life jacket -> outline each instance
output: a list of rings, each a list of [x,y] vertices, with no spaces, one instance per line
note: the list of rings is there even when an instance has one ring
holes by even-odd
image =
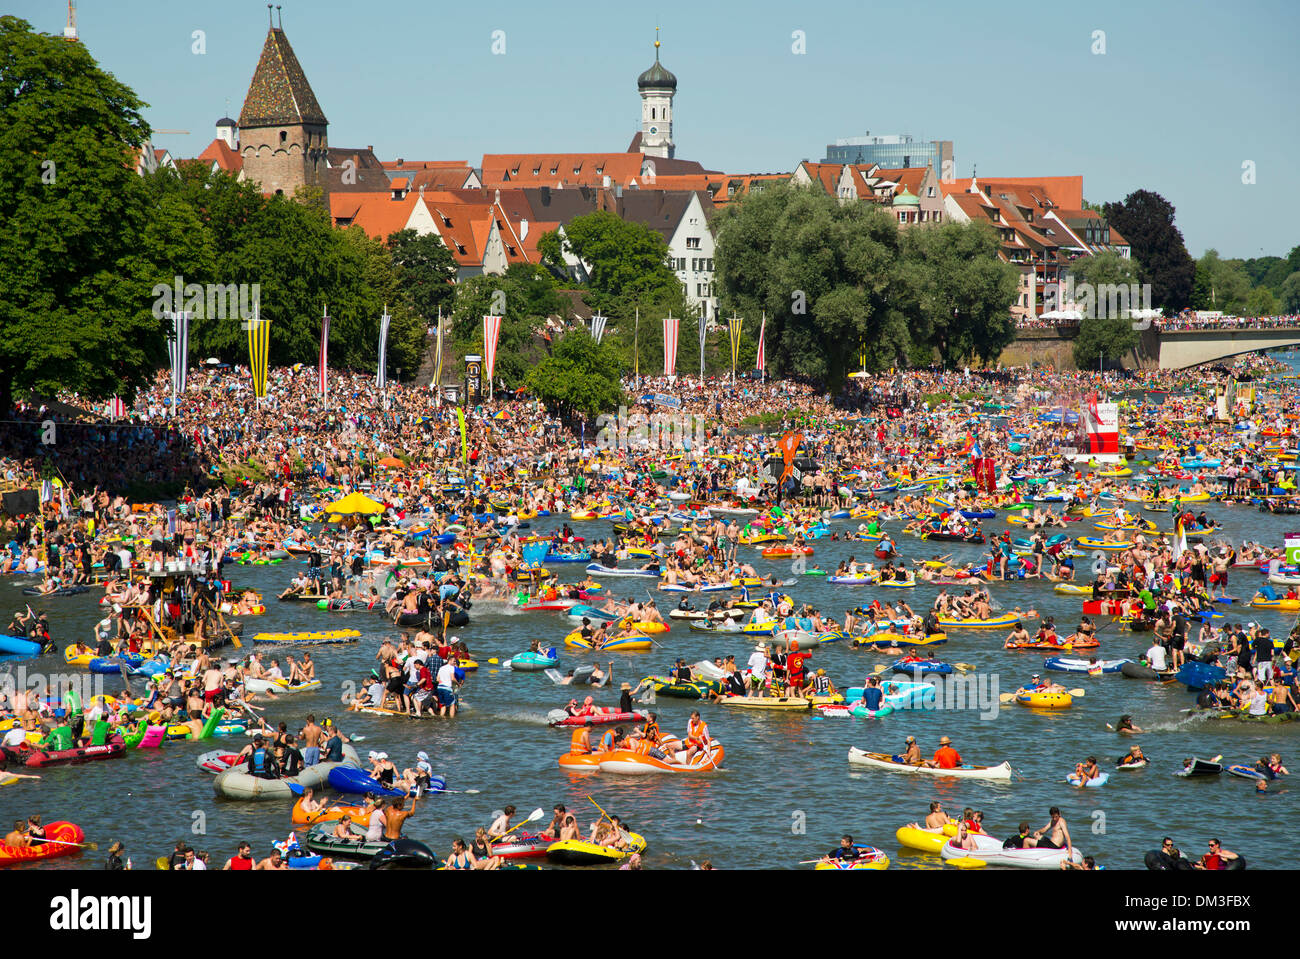
[[[649,742],[658,742],[660,733],[657,723],[652,721],[647,721],[643,731],[645,740]]]
[[[253,750],[249,757],[248,766],[250,774],[255,775],[261,775],[267,771],[267,760],[268,752],[266,748],[262,747]]]
[[[570,754],[585,754],[591,752],[588,730],[584,727],[573,731],[571,738]]]
[[[704,745],[707,740],[707,727],[702,719],[698,721],[688,720],[687,729],[687,741]]]

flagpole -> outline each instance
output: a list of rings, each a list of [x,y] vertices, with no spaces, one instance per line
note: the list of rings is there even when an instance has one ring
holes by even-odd
[[[178,358],[175,354],[179,347],[178,342],[173,348],[172,352],[173,354],[171,376],[171,398],[170,417],[174,419],[176,414],[177,393],[176,386],[176,365]],[[167,317],[171,320],[173,329],[172,335],[175,337],[176,331],[176,313],[173,311],[168,311]]]

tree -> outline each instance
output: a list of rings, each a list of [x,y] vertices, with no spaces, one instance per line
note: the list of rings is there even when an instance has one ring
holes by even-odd
[[[1289,315],[1300,314],[1300,269],[1290,275],[1282,284],[1281,295],[1282,309]]]
[[[974,356],[985,363],[992,362],[1015,337],[1015,328],[1008,311],[1017,294],[1018,272],[1014,266],[998,259],[998,236],[989,224],[978,222],[963,224],[950,222],[939,226],[902,231],[913,284],[917,290],[923,326],[913,336],[936,347],[943,365],[952,365]]]
[[[1187,307],[1191,300],[1195,264],[1186,249],[1182,234],[1174,225],[1175,211],[1174,206],[1158,194],[1144,189],[1129,194],[1122,203],[1106,203],[1105,218],[1130,244],[1133,257],[1138,261],[1141,282],[1151,284],[1154,305],[1169,312],[1177,312]]]
[[[484,353],[483,316],[500,314],[503,318],[498,335],[494,374],[494,379],[503,382],[508,389],[523,385],[528,370],[545,355],[543,341],[536,331],[542,329],[546,317],[562,313],[563,305],[549,273],[543,268],[525,264],[511,265],[504,275],[488,275],[470,278],[458,284],[452,315],[454,347],[462,353]]]
[[[426,322],[433,323],[441,310],[448,311],[454,296],[457,268],[454,258],[439,236],[431,233],[421,235],[411,228],[392,233],[386,241],[398,274],[398,287],[411,311]]]
[[[1245,315],[1252,317],[1262,317],[1278,315],[1280,311],[1277,299],[1269,288],[1265,286],[1259,286],[1250,292],[1247,302]]]
[[[842,205],[822,192],[806,188],[783,186],[748,195],[727,207],[717,220],[717,281],[721,289],[724,315],[735,310],[752,321],[765,311],[768,318],[767,357],[774,373],[802,377],[836,387],[858,363],[859,351],[866,349],[868,369],[877,370],[905,363],[912,343],[911,329],[920,318],[916,293],[903,267],[903,248],[897,225],[886,213],[867,203]]]
[[[1095,369],[1102,357],[1111,362],[1117,362],[1130,350],[1135,347],[1139,339],[1139,333],[1133,329],[1133,322],[1126,317],[1087,317],[1081,322],[1079,334],[1074,343],[1073,354],[1076,366],[1080,369]]]
[[[589,301],[593,307],[611,315],[623,315],[637,300],[653,300],[682,286],[667,262],[667,244],[658,233],[639,223],[626,221],[609,211],[597,211],[574,219],[565,227],[563,249],[589,266]],[[555,244],[547,241],[548,259],[555,259]]]
[[[1105,286],[1130,286],[1138,282],[1139,271],[1133,260],[1122,256],[1114,251],[1103,251],[1092,256],[1082,256],[1068,264],[1067,270],[1076,285],[1089,282],[1095,289]],[[1138,308],[1135,303],[1131,308]]]
[[[1194,309],[1224,312],[1230,315],[1237,315],[1245,312],[1252,283],[1238,260],[1222,260],[1216,249],[1210,249],[1197,261],[1191,304]]]
[[[10,407],[14,389],[75,390],[93,399],[134,392],[164,356],[161,321],[152,315],[148,266],[140,244],[149,220],[148,196],[134,169],[137,152],[148,140],[149,130],[139,111],[145,106],[130,89],[99,68],[85,46],[33,31],[26,21],[6,15],[0,21],[0,271],[0,411]]]
[[[552,410],[565,414],[576,412],[592,418],[603,413],[613,413],[625,402],[619,380],[622,365],[607,342],[597,345],[586,331],[579,330],[567,333],[554,344],[549,355],[527,372],[526,381],[528,389]]]

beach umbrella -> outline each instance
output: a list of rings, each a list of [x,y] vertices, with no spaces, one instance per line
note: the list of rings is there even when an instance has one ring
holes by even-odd
[[[404,468],[406,464],[401,460],[392,456],[382,458],[378,461],[378,465],[391,468]]]
[[[339,500],[326,506],[324,510],[334,516],[361,515],[373,515],[382,513],[384,509],[383,505],[359,492],[353,492]]]

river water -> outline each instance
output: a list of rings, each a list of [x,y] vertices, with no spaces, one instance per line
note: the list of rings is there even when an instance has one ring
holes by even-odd
[[[1223,763],[1249,763],[1274,750],[1295,768],[1298,725],[1210,722],[1184,714],[1193,696],[1180,685],[1160,686],[1113,675],[1052,674],[1087,693],[1072,708],[1053,712],[1020,708],[908,711],[872,721],[700,706],[712,734],[726,745],[726,770],[708,776],[571,776],[556,766],[570,735],[545,725],[545,712],[566,702],[570,689],[553,685],[543,674],[520,674],[488,664],[525,650],[533,638],[558,644],[571,627],[559,614],[513,612],[488,603],[475,606],[471,626],[458,632],[482,667],[462,691],[467,708],[457,719],[424,721],[352,715],[339,705],[344,686],[369,672],[379,640],[400,633],[375,612],[332,613],[272,600],[265,615],[245,619],[246,650],[254,633],[356,627],[363,632],[359,644],[312,647],[323,691],[280,699],[266,716],[296,729],[308,712],[335,718],[347,733],[365,736],[357,748],[386,750],[402,768],[425,749],[452,789],[478,789],[479,795],[444,794],[423,800],[405,832],[446,855],[455,836],[468,837],[506,803],[526,811],[564,802],[585,826],[599,815],[588,796],[648,838],[647,868],[681,868],[708,858],[719,868],[790,868],[833,847],[843,832],[888,851],[896,868],[940,869],[939,856],[898,849],[895,828],[926,815],[928,801],[939,799],[951,813],[968,805],[984,811],[986,828],[997,837],[1013,833],[1021,819],[1042,827],[1051,805],[1060,805],[1077,847],[1110,868],[1142,868],[1142,855],[1167,834],[1194,857],[1213,836],[1260,868],[1294,867],[1295,855],[1279,838],[1278,825],[1295,817],[1297,789],[1280,782],[1258,796],[1251,782],[1230,777],[1184,780],[1173,775],[1185,757],[1223,755]],[[205,743],[169,742],[159,751],[133,751],[123,760],[44,769],[40,780],[0,788],[0,825],[39,811],[47,820],[72,819],[102,848],[121,838],[137,869],[168,853],[179,838],[210,853],[216,868],[247,838],[259,856],[290,831],[288,804],[230,802],[214,797],[211,776],[194,766],[198,754],[238,738]],[[946,733],[968,763],[1011,762],[1017,774],[1011,783],[930,780],[849,766],[848,747],[896,753],[910,733],[928,755]],[[694,661],[733,653],[742,664],[755,641],[737,636],[707,636],[676,625],[650,653],[614,653],[615,685],[595,693],[597,703],[616,704],[618,683],[665,672],[678,655]],[[1006,630],[953,631],[938,657],[977,665],[982,680],[1008,693],[1041,669],[1043,653],[1003,651]],[[834,615],[873,598],[905,598],[918,611],[928,607],[939,587],[899,591],[833,585],[804,576],[787,592]],[[993,588],[1005,607],[1035,607],[1068,629],[1079,619],[1080,597],[1056,596],[1045,582],[1019,582]],[[1234,540],[1281,544],[1286,521],[1247,507],[1207,504]],[[836,643],[816,648],[811,666],[824,668],[839,687],[857,684],[887,657]],[[1153,762],[1146,770],[1114,774],[1104,788],[1078,790],[1063,782],[1075,762],[1094,754],[1107,770],[1136,741]],[[45,601],[60,645],[89,632],[101,613],[92,594]],[[274,597],[298,567],[288,561],[273,567],[227,567],[227,578]],[[1138,657],[1151,634],[1122,632],[1105,628],[1099,658]],[[694,703],[661,697],[656,707],[663,730],[681,733]],[[829,569],[869,544],[820,541],[810,562]],[[1295,616],[1244,608],[1236,615],[1285,635]],[[66,674],[61,656],[5,663],[10,670]],[[0,612],[22,607],[21,581],[0,581]],[[1263,577],[1235,569],[1231,592],[1247,601]],[[1105,727],[1127,712],[1146,733],[1126,740]],[[789,561],[764,562],[753,547],[742,547],[764,572],[790,577]],[[905,558],[929,556],[932,546],[904,536],[898,544]],[[98,868],[98,853],[55,862],[44,868]],[[644,595],[644,580],[610,581],[618,596]],[[976,559],[982,547],[942,544],[960,559]],[[561,651],[564,670],[596,658]],[[589,538],[609,529],[602,523],[574,524]],[[567,581],[583,576],[578,567],[555,567]],[[1005,528],[1000,518],[984,524],[991,537]]]

